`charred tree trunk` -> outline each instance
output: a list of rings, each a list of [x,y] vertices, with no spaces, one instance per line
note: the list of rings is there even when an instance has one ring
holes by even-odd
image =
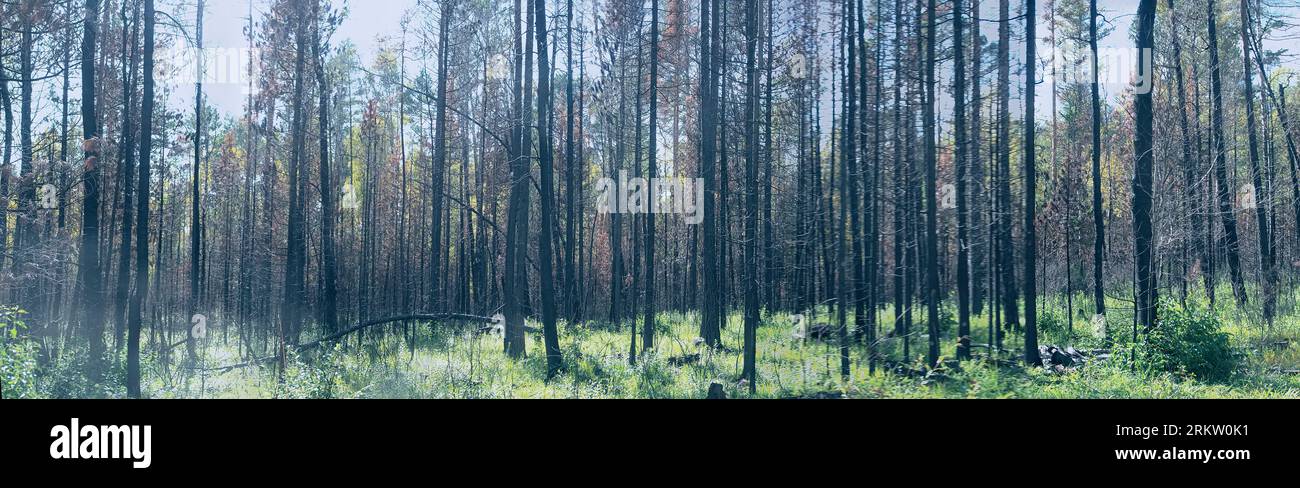
[[[333,198],[335,189],[331,171],[331,164],[329,138],[330,126],[329,122],[328,99],[332,92],[325,73],[326,57],[328,50],[323,41],[321,31],[326,28],[320,10],[319,2],[314,2],[314,8],[316,26],[313,39],[313,57],[315,61],[315,73],[318,89],[319,145],[319,176],[321,211],[322,295],[321,301],[323,321],[327,333],[338,333],[337,292],[337,264],[335,239],[336,207]]]
[[[939,313],[939,280],[937,220],[937,160],[935,120],[935,101],[937,93],[935,82],[936,48],[938,21],[937,23],[936,0],[929,0],[926,11],[927,23],[925,40],[923,126],[925,168],[924,181],[926,222],[925,227],[925,269],[926,275],[925,296],[927,308],[928,337],[927,364],[931,367],[937,367],[940,352],[939,337],[940,318]]]
[[[1101,160],[1101,134],[1102,116],[1099,89],[1097,16],[1097,0],[1089,0],[1089,46],[1092,56],[1091,61],[1092,79],[1090,85],[1090,94],[1092,125],[1091,162],[1092,192],[1092,207],[1094,230],[1093,252],[1094,256],[1093,269],[1093,297],[1095,314],[1104,318],[1106,310],[1104,290],[1105,238],[1105,224],[1103,216],[1103,206]],[[1109,335],[1103,332],[1104,337]]]
[[[703,220],[702,270],[704,282],[704,296],[701,318],[700,335],[709,347],[721,346],[720,325],[722,318],[720,314],[720,260],[717,239],[716,178],[715,174],[716,122],[715,118],[717,77],[713,65],[713,48],[718,36],[713,24],[718,17],[719,0],[701,0],[700,39],[700,80],[701,102],[699,121],[701,137],[700,172],[704,187]]]
[[[1135,102],[1136,115],[1134,153],[1136,158],[1133,185],[1133,205],[1138,297],[1137,304],[1137,321],[1148,331],[1156,325],[1156,300],[1157,296],[1153,258],[1152,202],[1153,186],[1153,109],[1154,73],[1153,60],[1148,53],[1154,51],[1154,36],[1156,0],[1142,0],[1138,8],[1138,27],[1137,46],[1140,54],[1139,77],[1146,77],[1149,87],[1137,87]]]
[[[653,189],[658,170],[657,165],[658,98],[659,42],[659,0],[651,0],[651,7],[649,92],[649,121],[648,166],[647,177]],[[652,208],[657,205],[657,195],[650,194],[651,209],[647,209],[645,217],[644,254],[645,253],[644,273],[645,277],[645,312],[643,321],[642,348],[643,353],[654,347],[654,341],[656,322],[655,283],[655,269],[654,264],[656,235],[655,231],[656,215]]]
[[[1241,33],[1246,114],[1246,127],[1250,168],[1254,191],[1257,195],[1266,191],[1263,172],[1260,165],[1260,153],[1257,135],[1257,125],[1254,86],[1251,58],[1250,19],[1249,0],[1240,0],[1240,11],[1242,26]],[[1269,199],[1256,197],[1254,209],[1256,214],[1262,279],[1260,285],[1260,292],[1263,296],[1263,317],[1270,326],[1273,324],[1276,305],[1276,275],[1274,267],[1274,253],[1270,234]],[[1267,79],[1262,81],[1267,85]]]
[[[539,148],[541,219],[541,237],[539,245],[541,298],[544,343],[546,352],[548,379],[557,374],[563,363],[557,335],[557,309],[553,268],[554,212],[554,186],[551,120],[551,68],[547,40],[545,0],[536,0],[535,8],[539,79],[537,93],[537,105],[539,129]]]
[[[97,383],[103,376],[105,344],[104,339],[104,307],[99,252],[99,239],[100,173],[98,161],[100,154],[101,138],[96,102],[96,81],[95,58],[100,4],[99,0],[87,0],[86,4],[81,53],[82,98],[81,105],[84,141],[83,145],[85,174],[83,178],[85,193],[82,205],[82,230],[78,266],[81,279],[80,287],[83,305],[82,326],[88,336],[90,348],[89,375]]]
[[[139,155],[140,159],[137,200],[135,292],[131,299],[128,314],[127,389],[130,397],[138,399],[141,395],[140,346],[143,306],[148,293],[149,277],[149,236],[150,210],[149,205],[151,170],[154,98],[155,94],[154,69],[155,21],[154,0],[144,0],[144,37],[143,41],[144,57],[142,72],[144,76],[141,115]]]
[[[1025,112],[1023,128],[1025,133],[1023,149],[1024,157],[1023,176],[1025,180],[1024,196],[1025,200],[1024,239],[1024,282],[1025,334],[1024,338],[1025,362],[1032,365],[1039,364],[1039,355],[1037,342],[1037,291],[1036,287],[1037,263],[1036,234],[1035,230],[1036,216],[1036,123],[1035,119],[1036,51],[1036,0],[1026,0],[1025,5],[1026,36],[1025,77]]]
[[[1245,307],[1248,302],[1240,263],[1237,227],[1229,185],[1226,156],[1226,144],[1223,129],[1223,114],[1221,68],[1218,51],[1217,12],[1215,0],[1209,0],[1207,4],[1208,17],[1208,36],[1211,73],[1211,89],[1212,115],[1211,119],[1212,141],[1212,150],[1214,154],[1214,171],[1217,182],[1217,196],[1220,216],[1224,232],[1224,244],[1235,299],[1239,308]]]

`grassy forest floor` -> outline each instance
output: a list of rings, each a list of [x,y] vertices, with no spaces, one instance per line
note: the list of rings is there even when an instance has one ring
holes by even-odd
[[[529,332],[528,357],[515,362],[504,355],[500,336],[481,332],[477,326],[418,323],[385,325],[301,356],[291,355],[282,378],[274,362],[222,371],[211,369],[240,362],[233,333],[224,344],[219,331],[211,331],[196,373],[183,367],[183,354],[174,354],[169,365],[148,352],[143,359],[145,397],[160,398],[703,398],[712,382],[721,383],[730,398],[750,396],[740,382],[742,318],[733,313],[723,334],[724,348],[712,351],[696,344],[698,318],[693,314],[665,313],[659,318],[658,348],[628,365],[629,331],[589,322],[579,327],[560,324],[566,371],[547,382],[540,335]],[[1080,368],[1064,372],[1020,366],[1021,334],[1008,332],[999,361],[990,361],[985,347],[974,347],[975,358],[955,367],[955,340],[941,341],[946,367],[924,374],[924,359],[927,337],[922,330],[910,340],[910,361],[902,361],[903,340],[892,336],[881,339],[876,372],[870,372],[865,344],[851,346],[852,378],[840,381],[837,338],[796,340],[792,315],[780,313],[767,316],[758,333],[758,398],[1141,398],[1300,397],[1300,316],[1283,316],[1270,329],[1222,304],[1217,313],[1200,315],[1225,339],[1232,357],[1229,374],[1213,380],[1199,379],[1177,366],[1157,362],[1144,346],[1115,345],[1108,360],[1093,359]],[[28,397],[123,397],[120,366],[99,386],[90,385],[78,374],[79,361],[64,353],[59,365],[43,368],[30,379]],[[1046,300],[1046,312],[1040,316],[1040,345],[1075,346],[1082,350],[1105,347],[1088,320],[1075,319],[1072,335],[1062,318],[1065,304]],[[1115,321],[1125,315],[1122,301],[1111,307],[1111,337],[1132,337],[1131,323]],[[982,346],[988,339],[987,314],[972,317],[973,342]],[[1201,345],[1177,343],[1173,353],[1182,358],[1202,353]],[[1186,315],[1176,303],[1166,302],[1161,322]],[[954,337],[956,323],[947,309],[940,337]],[[893,331],[893,313],[887,307],[881,314],[881,331]],[[821,309],[808,328],[833,324],[833,318]]]

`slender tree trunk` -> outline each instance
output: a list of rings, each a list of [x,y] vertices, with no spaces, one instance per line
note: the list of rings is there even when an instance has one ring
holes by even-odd
[[[10,208],[11,200],[10,193],[12,172],[11,163],[12,157],[13,127],[12,98],[7,77],[0,76],[0,109],[3,113],[4,121],[3,146],[0,162],[0,209],[4,210],[0,214],[0,272],[4,271],[6,261],[10,260],[9,234],[10,222]],[[0,286],[0,297],[7,297],[11,284]],[[0,54],[0,73],[6,72],[4,56]],[[4,36],[0,36],[0,53],[4,52]]]
[[[1037,257],[1035,224],[1036,220],[1036,123],[1035,118],[1036,50],[1036,0],[1026,0],[1025,5],[1026,37],[1025,78],[1024,154],[1024,163],[1023,176],[1025,180],[1024,259],[1025,272],[1024,285],[1025,329],[1024,346],[1026,363],[1032,365],[1039,364],[1039,355],[1037,342],[1037,291],[1036,287]]]
[[[1000,0],[999,4],[998,87],[999,110],[998,133],[999,148],[998,161],[998,170],[1001,176],[998,181],[999,204],[997,212],[1000,247],[999,265],[1002,285],[1003,322],[1008,329],[1019,329],[1018,304],[1018,292],[1015,269],[1015,250],[1013,240],[1013,214],[1014,208],[1010,186],[1010,146],[1011,142],[1009,54],[1011,40],[1010,25],[1009,0]],[[1002,338],[999,334],[998,341],[1000,346]]]
[[[980,0],[972,0],[970,11],[971,91],[969,105],[970,117],[968,139],[966,152],[968,160],[969,176],[967,200],[970,204],[967,213],[969,221],[968,242],[971,279],[971,306],[972,314],[977,315],[983,313],[983,304],[987,292],[984,287],[986,272],[985,254],[989,241],[981,236],[985,228],[981,203],[985,201],[985,170],[981,156],[982,106],[983,100],[981,87],[983,72],[982,62],[983,40],[980,30]]]
[[[83,178],[85,193],[82,204],[82,232],[78,264],[82,281],[80,288],[84,310],[82,325],[89,339],[90,348],[89,375],[95,382],[103,377],[105,344],[104,339],[104,314],[101,266],[99,255],[99,237],[100,173],[98,161],[101,147],[99,120],[97,116],[95,58],[100,4],[99,0],[86,0],[81,52],[82,101],[81,106],[84,141],[83,145],[85,174]]]
[[[305,222],[303,218],[303,203],[300,198],[301,192],[305,146],[304,76],[306,51],[306,23],[296,18],[295,41],[294,81],[292,100],[292,129],[291,142],[293,150],[288,169],[289,214],[287,224],[287,249],[284,273],[284,292],[281,316],[281,341],[296,345],[299,335],[303,300],[305,295]]]
[[[939,342],[940,317],[939,312],[939,275],[937,221],[937,161],[935,120],[935,101],[937,93],[935,83],[936,47],[938,23],[937,21],[936,0],[929,0],[926,11],[927,23],[925,45],[925,50],[923,123],[925,160],[924,179],[926,218],[925,228],[926,296],[928,332],[927,364],[937,368],[940,353]]]
[[[967,199],[967,173],[968,161],[966,108],[966,72],[962,16],[964,10],[962,0],[952,0],[954,71],[953,84],[954,106],[955,164],[957,219],[957,259],[956,272],[958,303],[958,336],[957,357],[958,361],[970,358],[970,281],[967,220],[969,211]]]
[[[1218,50],[1217,23],[1217,10],[1215,0],[1208,0],[1207,7],[1208,17],[1208,36],[1211,73],[1211,93],[1212,111],[1211,124],[1214,158],[1214,170],[1217,183],[1217,196],[1220,216],[1224,232],[1224,245],[1230,273],[1233,290],[1239,308],[1245,307],[1248,301],[1245,289],[1240,262],[1238,234],[1227,171],[1226,146],[1223,130],[1223,114],[1221,71]]]
[[[581,177],[579,163],[575,158],[574,101],[573,0],[566,0],[566,65],[565,153],[565,189],[566,203],[564,268],[565,286],[564,294],[565,302],[565,316],[570,324],[577,322],[580,289],[578,285],[576,259],[575,253],[581,250],[576,244],[577,229],[581,224],[578,220],[579,216],[578,181]]]
[[[128,311],[128,337],[127,382],[128,395],[133,398],[141,397],[140,340],[143,305],[148,293],[149,277],[149,200],[150,190],[154,100],[155,94],[154,69],[155,21],[154,0],[144,0],[144,38],[143,95],[142,99],[139,154],[140,160],[138,185],[136,238],[137,244],[135,288]]]
[[[523,82],[526,70],[523,64],[524,42],[520,35],[518,26],[523,15],[520,0],[515,1],[515,77],[512,93],[514,100],[514,125],[511,143],[514,147],[510,155],[511,185],[508,209],[508,226],[506,240],[504,280],[506,329],[505,334],[505,347],[507,354],[513,358],[521,358],[526,354],[523,310],[527,288],[526,276],[521,272],[526,264],[525,235],[528,229],[527,220],[528,179],[527,160],[528,148],[522,141],[527,127],[524,121],[525,108],[522,102]]]
[[[20,69],[19,140],[22,174],[18,184],[18,195],[17,222],[14,239],[14,273],[18,276],[17,299],[19,306],[28,312],[28,322],[35,324],[37,336],[51,334],[40,298],[41,288],[34,249],[40,239],[38,228],[37,175],[32,134],[33,126],[33,89],[35,81],[33,77],[34,61],[33,57],[36,5],[29,3],[18,8],[20,20],[19,65]],[[40,360],[45,363],[52,355],[48,342],[43,344]]]
[[[649,103],[649,120],[648,169],[647,176],[652,188],[658,172],[657,161],[658,104],[659,34],[659,0],[651,0],[650,54]],[[644,251],[645,255],[645,313],[643,321],[642,346],[643,352],[649,351],[654,345],[656,321],[655,284],[655,271],[654,262],[656,234],[655,229],[656,215],[652,208],[657,205],[657,196],[651,193],[651,209],[647,209],[645,220]]]
[[[1240,14],[1243,27],[1241,33],[1246,114],[1246,126],[1251,174],[1255,194],[1267,194],[1260,165],[1259,143],[1257,137],[1257,123],[1251,58],[1250,19],[1249,0],[1240,0]],[[1269,198],[1256,198],[1254,209],[1256,214],[1262,277],[1260,285],[1260,292],[1263,296],[1263,315],[1266,322],[1271,326],[1274,321],[1276,302],[1275,288],[1277,279],[1274,267],[1274,254],[1270,232],[1270,221],[1268,210],[1271,203]],[[1263,83],[1269,84],[1266,78]]]
[[[1156,301],[1157,295],[1153,257],[1154,246],[1152,224],[1153,167],[1154,160],[1153,147],[1153,115],[1154,67],[1150,52],[1154,52],[1154,36],[1156,0],[1142,0],[1138,8],[1138,25],[1137,46],[1140,54],[1139,77],[1145,77],[1149,85],[1144,89],[1140,87],[1136,90],[1135,105],[1136,114],[1134,152],[1136,159],[1133,183],[1133,207],[1138,297],[1137,306],[1137,321],[1148,331],[1156,325]]]
[[[541,296],[544,340],[547,360],[548,378],[553,377],[562,366],[562,358],[557,335],[557,309],[553,269],[554,211],[554,187],[551,120],[551,69],[547,41],[545,0],[536,0],[535,6],[539,80],[537,93],[538,101],[540,188],[541,210],[541,239],[539,245]]]
[[[759,73],[756,61],[756,51],[759,33],[759,16],[757,0],[747,0],[745,13],[746,29],[746,65],[747,69],[746,84],[747,89],[746,104],[746,189],[747,214],[745,224],[745,253],[744,361],[743,376],[747,379],[749,392],[753,394],[756,390],[756,333],[760,318],[760,307],[758,293],[759,270],[757,249],[759,204],[758,169],[759,162],[758,123]]]
[[[325,72],[328,50],[321,37],[321,31],[327,28],[321,15],[319,2],[313,2],[315,25],[313,40],[313,57],[315,61],[315,73],[318,89],[319,145],[319,176],[321,211],[322,295],[321,301],[323,321],[326,331],[331,334],[338,332],[337,293],[337,263],[335,239],[336,207],[333,199],[335,188],[331,172],[331,166],[329,134],[330,130],[328,100],[332,93]]]
[[[903,114],[904,108],[903,89],[907,74],[904,68],[904,46],[907,41],[905,37],[903,5],[902,0],[895,0],[894,11],[895,34],[894,39],[894,66],[893,149],[893,184],[892,195],[894,200],[892,230],[893,245],[894,337],[902,337],[906,335],[904,317],[907,267],[906,252],[906,232],[904,218],[906,211],[906,192],[904,159],[905,155],[905,145],[903,141]]]
[[[1179,21],[1173,0],[1167,0],[1168,8],[1170,12],[1171,26],[1170,32],[1173,49],[1175,81],[1177,91],[1179,110],[1179,121],[1181,140],[1181,164],[1183,168],[1184,184],[1184,208],[1189,209],[1196,208],[1199,204],[1199,194],[1193,190],[1197,183],[1199,168],[1192,155],[1194,140],[1188,118],[1188,101],[1184,76],[1181,40],[1179,34]],[[1191,260],[1182,278],[1184,299],[1189,287],[1191,269],[1199,269],[1206,263],[1200,263],[1201,249],[1209,244],[1200,242],[1201,230],[1201,220],[1191,216],[1185,231],[1187,235],[1184,240],[1186,260]]]
[[[449,53],[449,26],[455,3],[449,1],[442,3],[439,22],[438,57],[438,80],[436,86],[436,91],[433,150],[433,161],[430,175],[431,223],[430,230],[432,255],[437,256],[444,247],[440,243],[443,227],[443,206],[444,176],[447,166],[447,126],[446,105]],[[441,310],[445,305],[443,291],[440,287],[440,267],[436,264],[429,266],[430,278],[428,304],[436,310]]]
[[[847,277],[850,294],[850,302],[854,308],[853,341],[860,341],[865,333],[866,319],[863,260],[864,254],[863,217],[859,192],[863,173],[858,155],[858,137],[865,132],[865,127],[858,125],[862,122],[859,114],[866,111],[858,108],[859,94],[858,80],[862,77],[858,67],[858,48],[861,43],[860,39],[862,19],[861,0],[848,0],[848,13],[845,18],[845,69],[843,75],[844,110],[841,117],[843,129],[841,135],[843,151],[842,156],[848,165],[844,175],[848,184],[843,205],[849,216],[850,226],[846,238],[851,242],[849,266],[852,274]],[[861,99],[865,104],[865,95]]]
[[[700,81],[701,103],[699,119],[701,138],[700,172],[704,188],[703,217],[703,239],[702,254],[704,286],[704,295],[700,335],[709,347],[721,346],[720,325],[720,275],[717,237],[716,194],[715,159],[716,129],[715,112],[716,74],[713,68],[713,45],[717,40],[716,30],[712,30],[713,21],[719,17],[716,12],[719,0],[701,0],[700,37]]]
[[[1092,124],[1091,163],[1092,195],[1092,212],[1094,228],[1093,257],[1093,295],[1095,316],[1101,316],[1103,325],[1106,308],[1104,290],[1105,238],[1105,223],[1103,213],[1102,177],[1101,168],[1101,136],[1102,116],[1099,89],[1099,76],[1097,18],[1099,14],[1097,10],[1097,0],[1089,0],[1089,47],[1091,51],[1091,67],[1092,79],[1090,85],[1090,95]],[[1103,336],[1109,337],[1104,330]]]
[[[122,94],[124,103],[122,135],[118,148],[122,164],[120,181],[123,204],[118,271],[116,283],[114,320],[115,324],[115,355],[120,353],[125,337],[130,286],[132,241],[135,219],[133,206],[135,161],[136,154],[134,121],[132,108],[135,103],[136,61],[139,32],[139,10],[137,6],[133,11],[129,39],[124,27],[123,32],[123,51],[129,46],[130,53],[124,68]]]
[[[203,78],[204,74],[203,59],[203,26],[204,0],[198,0],[196,5],[195,52],[196,65],[194,114],[195,120],[194,132],[192,140],[194,146],[192,171],[191,192],[189,294],[187,305],[188,315],[192,316],[199,313],[200,254],[202,222],[200,216],[200,177],[203,130]],[[186,340],[187,365],[191,367],[196,363],[196,347],[194,333],[189,333]]]

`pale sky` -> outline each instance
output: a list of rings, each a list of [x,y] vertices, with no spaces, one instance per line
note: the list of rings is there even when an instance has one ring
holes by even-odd
[[[337,9],[348,4],[349,12],[332,39],[331,45],[337,46],[345,39],[355,45],[363,61],[373,60],[378,48],[377,39],[382,36],[400,36],[400,22],[404,12],[416,5],[416,0],[333,0]],[[221,48],[246,49],[248,41],[243,33],[248,21],[249,0],[209,0],[204,19],[205,48]],[[225,114],[239,114],[243,112],[246,99],[246,83],[211,83],[206,85],[204,91],[209,103],[215,106]],[[263,16],[268,2],[264,0],[251,0],[255,21]],[[187,106],[193,103],[192,91],[179,90],[174,102]],[[194,20],[191,6],[190,17],[182,20],[192,24]]]

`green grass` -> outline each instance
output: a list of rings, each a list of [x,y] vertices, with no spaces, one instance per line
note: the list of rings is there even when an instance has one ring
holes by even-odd
[[[504,356],[500,337],[442,325],[422,326],[412,343],[395,334],[366,339],[359,347],[356,340],[291,360],[280,382],[275,367],[243,368],[220,374],[205,372],[183,381],[166,381],[155,375],[148,388],[155,397],[452,398],[701,398],[713,382],[721,383],[730,397],[750,397],[741,379],[741,316],[732,314],[723,335],[724,349],[712,350],[696,345],[698,317],[671,313],[660,316],[656,348],[630,366],[627,355],[630,338],[626,325],[620,331],[598,324],[560,325],[566,371],[547,382],[540,336],[528,334],[528,358],[515,361]],[[1208,383],[1164,373],[1148,373],[1131,365],[1129,352],[1117,347],[1111,360],[1063,374],[1016,366],[994,367],[978,348],[976,359],[927,377],[909,377],[869,368],[865,345],[854,345],[850,353],[852,374],[847,382],[840,379],[838,348],[834,343],[794,339],[789,314],[768,315],[758,333],[758,374],[756,398],[776,398],[840,396],[852,398],[1221,398],[1300,397],[1300,376],[1277,371],[1300,367],[1300,320],[1290,316],[1270,329],[1245,323],[1225,321],[1234,347],[1245,356],[1243,371],[1228,382]],[[1072,339],[1065,327],[1045,326],[1040,343],[1100,348],[1102,341],[1091,335],[1089,322],[1076,319]],[[232,352],[210,345],[203,351],[205,365],[238,363]],[[901,361],[901,339],[888,338],[881,341],[880,353],[894,361]],[[921,370],[926,336],[918,335],[912,340],[910,362],[915,369]],[[1003,359],[1015,360],[1022,349],[1019,334],[1007,334]],[[975,342],[983,342],[987,317],[975,316]],[[942,341],[942,356],[950,359],[956,351],[953,341]],[[892,313],[883,313],[881,330],[892,330]],[[1289,340],[1286,349],[1277,349],[1274,342]],[[830,322],[823,314],[815,323]]]
[[[724,348],[712,351],[697,344],[698,317],[694,314],[664,313],[659,319],[655,349],[628,364],[629,331],[626,325],[618,330],[601,323],[559,324],[565,371],[548,381],[540,334],[528,334],[528,357],[514,361],[503,354],[501,337],[449,324],[416,324],[409,339],[395,325],[382,334],[372,333],[290,358],[283,373],[274,362],[225,372],[183,369],[178,350],[167,364],[148,352],[143,359],[145,397],[167,398],[702,398],[714,381],[723,385],[729,397],[751,397],[740,380],[742,319],[733,313],[723,333]],[[1214,383],[1152,371],[1133,364],[1128,346],[1115,347],[1111,360],[1091,363],[1076,371],[1057,373],[1017,365],[1023,347],[1020,334],[1007,333],[999,367],[993,365],[984,348],[975,348],[976,359],[925,376],[890,373],[881,363],[871,372],[865,345],[854,344],[850,351],[852,375],[841,381],[837,344],[793,337],[791,316],[783,313],[766,315],[758,332],[756,397],[945,398],[1300,398],[1300,376],[1285,371],[1300,368],[1300,315],[1282,316],[1271,328],[1220,303],[1217,314],[1234,350],[1243,357],[1241,371],[1230,379]],[[32,397],[124,397],[120,364],[101,385],[91,385],[76,373],[82,365],[67,351],[58,365],[47,366],[35,375]],[[1106,344],[1079,313],[1067,326],[1063,300],[1052,299],[1040,306],[1040,343],[1098,349]],[[923,313],[918,313],[908,358],[902,358],[902,339],[887,336],[878,343],[882,359],[922,371],[926,342]],[[215,330],[200,351],[202,368],[241,363],[234,339],[224,347]],[[1131,335],[1131,305],[1118,300],[1107,305],[1111,337],[1124,341]],[[940,352],[946,361],[955,354],[955,320],[945,317]],[[987,314],[972,317],[974,343],[987,342]],[[892,310],[882,310],[880,331],[893,331]],[[822,309],[811,324],[833,323]],[[1075,310],[1092,308],[1079,297]]]

